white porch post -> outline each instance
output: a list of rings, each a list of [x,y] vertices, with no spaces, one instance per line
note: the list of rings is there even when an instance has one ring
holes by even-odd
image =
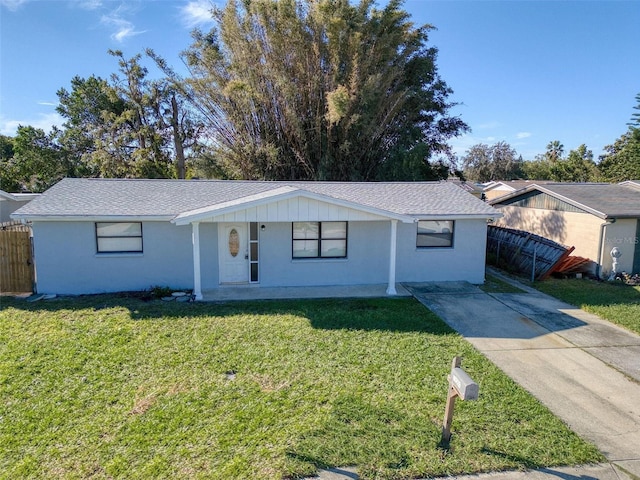
[[[390,231],[390,254],[389,269],[388,286],[385,292],[389,295],[397,295],[395,284],[396,278],[396,261],[397,239],[397,220],[393,219],[390,222],[391,226]]]
[[[199,222],[192,222],[192,234],[193,256],[194,285],[194,289],[193,293],[195,297],[195,300],[201,300],[203,299],[201,287],[201,276],[200,253],[200,245]]]

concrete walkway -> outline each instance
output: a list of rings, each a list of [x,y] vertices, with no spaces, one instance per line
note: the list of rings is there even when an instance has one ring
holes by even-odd
[[[461,480],[640,480],[640,337],[601,319],[521,284],[496,272],[491,273],[522,289],[524,293],[510,294],[486,293],[465,281],[434,284],[409,284],[404,286],[421,302],[462,335],[497,366],[536,397],[583,438],[595,444],[611,463],[573,467],[549,468],[534,471],[497,473],[451,477]],[[324,470],[316,478],[323,480],[358,479],[356,468]]]
[[[640,337],[584,311],[502,276],[505,281],[515,284],[526,293],[486,294],[477,287],[463,282],[437,285],[415,284],[406,286],[420,301],[456,330],[509,376],[530,392],[582,437],[596,445],[621,476],[625,470],[640,479]],[[553,475],[557,478],[601,478],[581,475],[571,476]]]
[[[239,286],[232,285],[224,286],[215,289],[203,291],[203,300],[212,302],[221,301],[229,301],[291,299],[347,298],[367,298],[386,297],[387,284],[359,285],[302,287],[263,287],[257,284],[239,285]],[[397,295],[409,297],[412,295],[402,285],[396,284]]]

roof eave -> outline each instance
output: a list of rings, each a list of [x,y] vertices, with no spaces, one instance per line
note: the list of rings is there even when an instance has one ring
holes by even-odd
[[[170,221],[175,217],[171,215],[56,215],[58,214],[46,215],[16,214],[11,214],[10,217],[17,220],[35,222],[125,222],[162,221]]]
[[[503,214],[497,210],[495,213],[469,214],[413,214],[412,217],[416,220],[477,220],[481,219],[486,220],[499,218],[503,217]]]
[[[575,207],[583,210],[600,218],[604,219],[608,218],[607,214],[605,213],[583,204],[563,195],[557,193],[542,186],[534,184],[522,189],[518,190],[509,194],[496,198],[490,201],[489,204],[493,206],[497,204],[525,194],[535,190],[545,193],[553,197],[563,201]]]

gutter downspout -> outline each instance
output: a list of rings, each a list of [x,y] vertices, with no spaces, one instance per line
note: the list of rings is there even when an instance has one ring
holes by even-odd
[[[601,264],[603,255],[602,251],[604,242],[605,227],[616,222],[616,218],[610,218],[600,225],[599,237],[598,252],[597,264],[596,269],[596,278],[600,279],[601,272],[602,268]]]

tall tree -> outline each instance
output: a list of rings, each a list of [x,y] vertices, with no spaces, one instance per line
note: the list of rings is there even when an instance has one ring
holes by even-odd
[[[374,0],[362,0],[357,4],[344,0],[263,0],[243,1],[229,0],[225,8],[214,10],[215,27],[208,33],[195,31],[193,44],[184,56],[191,73],[186,85],[188,95],[204,116],[210,129],[218,163],[228,174],[240,178],[362,180],[375,180],[384,175],[413,177],[429,174],[428,158],[448,151],[446,140],[468,129],[460,119],[449,116],[451,90],[439,76],[436,67],[436,49],[427,45],[429,25],[415,28],[398,0],[391,0],[383,10],[374,9]]]
[[[13,138],[5,135],[0,135],[0,189],[9,192],[19,192],[21,188],[21,184],[19,178],[19,173],[13,160],[14,156]]]
[[[564,146],[559,140],[555,140],[547,143],[547,150],[544,155],[547,160],[552,163],[559,161],[563,158],[564,154]]]
[[[637,94],[635,98],[637,103],[633,108],[633,109],[638,111],[633,113],[632,114],[631,121],[627,125],[633,128],[640,128],[640,93],[638,94]]]
[[[126,60],[121,51],[108,51],[118,59],[119,73],[111,76],[110,81],[94,76],[85,79],[78,77],[72,79],[70,92],[63,88],[58,91],[59,103],[57,110],[66,120],[60,140],[65,147],[79,155],[93,169],[93,174],[105,177],[171,177],[169,152],[156,114],[159,100],[147,77],[149,71],[140,64],[140,54]]]
[[[606,153],[600,156],[599,168],[603,176],[607,181],[616,182],[640,179],[640,128],[631,128],[612,144],[604,147]]]
[[[191,107],[185,94],[184,80],[176,74],[163,58],[158,55],[151,49],[147,49],[146,54],[155,62],[157,66],[166,76],[160,80],[152,82],[151,88],[156,92],[154,96],[157,100],[156,105],[156,114],[158,118],[158,127],[168,132],[173,148],[176,173],[177,178],[185,179],[186,175],[188,152],[198,151],[202,149],[197,143],[204,131],[204,126],[195,109]]]
[[[4,152],[0,167],[0,180],[2,184],[2,188],[11,191],[19,191],[42,192],[65,176],[75,176],[77,167],[73,159],[55,140],[59,131],[55,130],[47,135],[44,130],[28,126],[19,126],[15,137],[11,140],[12,146],[11,150],[5,147],[5,152],[13,156],[5,158]]]
[[[80,159],[90,172],[89,175],[118,176],[117,172],[124,172],[126,168],[121,168],[116,171],[111,167],[101,164],[100,158],[107,156],[100,153],[103,145],[109,145],[110,119],[122,115],[127,109],[126,102],[117,93],[107,80],[92,75],[86,79],[76,76],[71,80],[71,90],[67,92],[65,88],[58,89],[57,93],[59,104],[56,110],[65,119],[64,128],[61,132],[59,138],[61,144]]]
[[[597,180],[598,176],[598,171],[595,163],[593,160],[593,152],[587,149],[586,145],[582,144],[575,150],[570,151],[566,159],[561,159],[552,164],[550,171],[552,180],[563,182],[587,182]]]
[[[521,159],[510,145],[505,142],[499,142],[491,146],[483,144],[478,144],[471,147],[462,158],[464,175],[468,179],[480,182],[485,182],[495,180],[508,180],[520,177]]]
[[[561,182],[582,182],[597,181],[599,178],[599,171],[593,159],[593,153],[583,144],[576,149],[570,151],[567,157],[564,156],[564,146],[559,140],[555,140],[548,143],[546,153],[537,156],[533,161],[528,161],[523,163],[522,168],[523,176],[528,179],[533,180],[547,180]]]
[[[628,131],[615,141],[614,144],[605,146],[605,154],[600,156],[600,160],[599,167],[604,178],[609,181],[616,182],[628,180],[640,179],[640,93],[636,97],[637,105],[633,107],[639,113],[633,113],[631,119]]]

